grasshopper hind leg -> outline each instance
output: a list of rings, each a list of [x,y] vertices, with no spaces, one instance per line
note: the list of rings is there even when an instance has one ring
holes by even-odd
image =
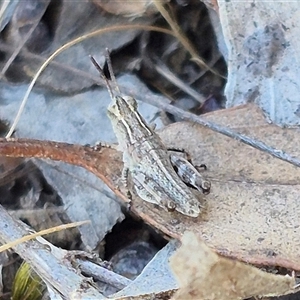
[[[193,164],[188,160],[180,156],[178,156],[174,154],[170,154],[170,159],[171,163],[177,174],[181,179],[181,180],[189,186],[190,186],[196,189],[204,194],[208,194],[210,192],[211,184],[210,182],[201,175]],[[201,165],[205,169],[206,169],[206,165]]]

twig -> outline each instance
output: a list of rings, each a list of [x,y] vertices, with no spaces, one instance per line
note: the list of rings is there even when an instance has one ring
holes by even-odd
[[[76,259],[78,266],[81,270],[81,271],[89,276],[93,276],[96,279],[100,281],[104,282],[121,290],[132,282],[131,280],[105,268],[88,261],[80,259]]]
[[[219,125],[213,122],[208,121],[199,116],[190,113],[166,103],[161,102],[154,98],[151,98],[151,101],[146,101],[170,113],[175,115],[183,120],[192,121],[210,129],[214,131],[229,137],[242,142],[252,147],[265,152],[277,158],[287,162],[300,168],[300,160],[283,151],[284,150],[277,149],[268,145],[261,141],[253,139],[250,137],[239,133],[234,131],[227,127]]]

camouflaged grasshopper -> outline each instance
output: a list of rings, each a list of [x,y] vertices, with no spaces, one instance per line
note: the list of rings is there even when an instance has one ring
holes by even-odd
[[[105,81],[112,101],[108,108],[107,114],[110,119],[115,133],[119,143],[118,149],[123,152],[123,160],[124,164],[123,177],[127,183],[128,175],[130,175],[134,188],[138,196],[145,201],[155,204],[169,211],[177,211],[187,216],[196,217],[201,213],[201,204],[197,196],[182,180],[186,180],[184,174],[192,174],[196,175],[197,170],[187,161],[177,160],[175,155],[173,160],[180,171],[181,179],[173,168],[168,150],[161,139],[147,123],[139,113],[137,107],[137,102],[133,97],[121,95],[113,73],[109,55],[107,55],[108,66],[112,82],[115,86],[113,90],[108,79],[104,75],[103,71],[96,61],[91,57],[92,62],[98,70]],[[205,180],[200,180],[200,188],[207,191],[210,187],[210,183]],[[187,183],[191,184],[196,181],[188,179]],[[197,175],[202,178],[200,174]]]

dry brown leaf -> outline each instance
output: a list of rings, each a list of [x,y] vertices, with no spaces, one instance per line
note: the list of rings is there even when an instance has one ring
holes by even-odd
[[[204,174],[212,181],[211,193],[206,196],[206,208],[202,215],[195,219],[174,213],[170,214],[141,201],[133,201],[133,209],[147,221],[164,232],[174,237],[180,237],[186,229],[193,231],[210,246],[222,254],[255,264],[274,265],[300,270],[299,255],[298,251],[300,243],[299,231],[300,225],[300,209],[298,204],[300,169],[244,144],[192,123],[177,123],[165,128],[161,134],[164,141],[168,147],[184,148],[191,153],[193,162],[197,165],[206,164],[208,169]],[[295,129],[280,128],[266,122],[260,110],[256,106],[250,105],[231,109],[218,111],[207,115],[207,119],[263,141],[271,146],[281,149],[300,158],[299,131]]]
[[[177,250],[170,260],[171,266],[180,284],[180,290],[175,294],[173,299],[194,299],[217,300],[235,300],[248,298],[254,296],[279,296],[287,293],[291,293],[295,283],[295,279],[289,276],[275,275],[264,272],[252,266],[233,260],[219,256],[208,247],[193,232],[186,232],[182,239],[183,246]]]

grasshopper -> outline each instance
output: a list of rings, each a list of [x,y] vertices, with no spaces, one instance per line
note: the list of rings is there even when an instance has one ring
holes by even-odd
[[[112,101],[108,107],[107,114],[110,119],[119,144],[118,149],[123,152],[123,161],[124,163],[123,176],[127,183],[128,175],[130,175],[135,190],[138,196],[145,201],[158,205],[168,211],[177,211],[187,216],[196,217],[200,214],[202,206],[194,192],[183,182],[173,168],[168,150],[156,132],[150,127],[139,113],[137,102],[133,97],[122,95],[118,87],[113,73],[109,55],[107,55],[107,61],[111,79],[115,86],[113,91],[108,79],[105,76],[102,69],[91,56],[91,60],[105,81]],[[182,159],[176,163],[182,171],[181,173],[186,173],[182,167]],[[202,189],[207,189],[208,185],[205,185]],[[185,176],[180,176],[184,179]]]

